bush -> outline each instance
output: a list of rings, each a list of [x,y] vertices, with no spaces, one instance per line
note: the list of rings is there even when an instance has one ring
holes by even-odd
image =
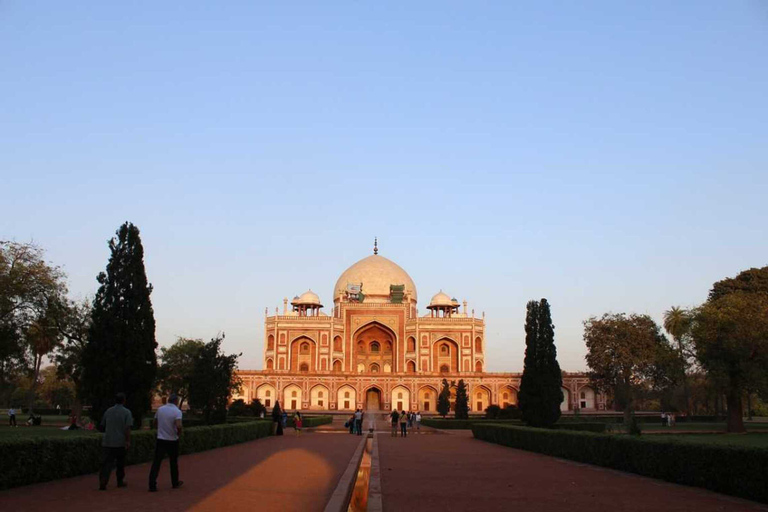
[[[60,412],[53,408],[40,408],[34,407],[33,412],[37,415],[58,415],[67,416],[71,414],[71,409],[67,408],[62,408]],[[24,414],[28,414],[29,412],[28,408],[24,407],[21,412]]]
[[[560,429],[554,430],[512,426],[488,422],[477,422],[471,427],[475,438],[511,447],[635,473],[680,484],[695,486],[756,501],[768,502],[768,488],[765,484],[765,476],[768,471],[768,449],[693,443],[670,439],[654,439],[651,435],[642,437],[581,432]]]
[[[608,424],[604,422],[569,422],[562,424],[558,423],[549,428],[558,430],[581,431],[601,433],[606,432]]]
[[[102,454],[101,435],[66,438],[41,438],[0,440],[0,449],[0,489],[4,489],[95,472],[99,470]],[[267,421],[252,421],[231,425],[218,425],[187,428],[183,432],[180,445],[180,454],[187,454],[245,442],[268,436],[271,432],[271,423]],[[153,460],[156,431],[134,431],[131,436],[131,448],[127,451],[126,464],[135,464]]]
[[[422,425],[429,427],[440,429],[464,429],[469,430],[473,424],[478,423],[491,422],[496,423],[507,424],[522,425],[521,421],[517,420],[491,420],[484,418],[473,418],[466,420],[457,419],[427,418],[422,418]]]
[[[493,404],[488,406],[485,410],[486,416],[486,418],[491,419],[498,419],[501,409],[501,407],[497,405]]]
[[[330,424],[333,420],[333,416],[329,415],[322,415],[320,416],[302,416],[303,422],[303,428],[312,427],[316,427],[325,424]],[[289,416],[285,427],[294,427],[293,417]]]

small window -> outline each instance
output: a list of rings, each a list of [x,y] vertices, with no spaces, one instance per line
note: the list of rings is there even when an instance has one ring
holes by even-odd
[[[375,341],[370,344],[370,352],[373,353],[379,353],[380,351],[380,346],[378,342]]]
[[[344,397],[346,398],[350,398],[350,392],[346,391],[348,392],[345,392]]]
[[[399,394],[398,392],[398,399],[402,399],[403,397],[403,395],[401,391]]]
[[[448,366],[446,365],[442,365],[440,368],[440,372],[443,373],[449,373],[450,370]]]
[[[299,368],[299,371],[302,372],[308,372],[309,370],[308,364],[306,363],[302,363]]]
[[[268,397],[272,396],[271,395],[271,391],[270,390],[266,390],[265,392],[265,396]]]
[[[586,397],[586,395],[584,391],[583,390],[580,394],[580,398],[583,399],[587,398]]]
[[[303,354],[309,354],[310,352],[310,344],[305,342],[301,344],[300,349],[300,353]]]
[[[322,398],[323,396],[323,392],[321,391],[318,392],[318,397]]]
[[[441,355],[448,355],[449,351],[448,346],[444,344],[442,344],[440,349]]]
[[[509,396],[508,393],[503,393],[503,398],[504,400],[508,400]]]
[[[297,397],[297,391],[292,391],[291,397],[292,396],[293,398]]]

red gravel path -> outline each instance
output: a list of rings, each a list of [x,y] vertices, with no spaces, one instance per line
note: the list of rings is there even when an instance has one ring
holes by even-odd
[[[687,487],[594,466],[580,464],[476,440],[467,431],[442,435],[411,435],[404,439],[378,435],[383,505],[384,512],[409,510],[430,511],[564,511],[571,512],[586,511],[593,512],[606,510],[612,512],[693,511],[697,512],[726,511],[731,512],[768,510],[768,507],[695,488]]]
[[[171,490],[167,458],[163,463],[156,493],[147,492],[149,464],[126,467],[127,488],[116,489],[114,472],[107,492],[99,492],[96,474],[17,488],[0,492],[0,511],[42,510],[57,512],[73,510],[84,511],[141,511],[212,510],[307,511],[322,511],[360,440],[356,435],[308,433],[298,438],[292,436],[272,437],[242,444],[180,457],[180,477],[185,483],[181,489]]]

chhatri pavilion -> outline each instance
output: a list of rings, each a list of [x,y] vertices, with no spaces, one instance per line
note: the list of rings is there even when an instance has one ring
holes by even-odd
[[[258,399],[270,409],[278,399],[282,407],[291,410],[350,411],[360,408],[371,410],[419,410],[428,414],[436,412],[437,399],[443,378],[457,383],[460,378],[467,384],[471,412],[483,412],[491,403],[503,407],[516,404],[521,373],[486,373],[486,351],[485,320],[467,311],[467,305],[440,290],[431,297],[425,315],[419,316],[417,307],[418,297],[416,285],[407,272],[394,262],[380,255],[375,245],[373,254],[357,262],[342,273],[333,288],[331,313],[326,315],[321,297],[310,290],[288,301],[284,299],[282,313],[264,317],[264,370],[239,370],[243,385],[241,394],[235,398]],[[563,373],[563,411],[605,409],[605,398],[593,390],[584,374]],[[455,386],[452,390],[452,407],[455,394]]]

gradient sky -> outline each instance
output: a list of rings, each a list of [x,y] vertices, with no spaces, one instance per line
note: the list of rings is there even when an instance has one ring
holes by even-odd
[[[551,302],[561,366],[568,371],[585,369],[582,320],[608,311],[650,313],[658,322],[667,307],[700,304],[713,282],[747,268],[768,264],[768,3],[762,0],[607,2],[145,2],[58,2],[0,1],[0,239],[38,242],[67,273],[74,297],[93,296],[108,257],[107,240],[125,219],[141,228],[160,345],[170,345],[177,336],[208,338],[226,332],[225,351],[243,353],[240,368],[262,368],[264,309],[311,288],[329,305],[334,282],[342,271],[371,252],[374,235],[379,237],[381,253],[404,267],[417,284],[422,315],[430,296],[442,289],[487,315],[487,369],[516,372],[523,367],[525,302],[545,296]]]

